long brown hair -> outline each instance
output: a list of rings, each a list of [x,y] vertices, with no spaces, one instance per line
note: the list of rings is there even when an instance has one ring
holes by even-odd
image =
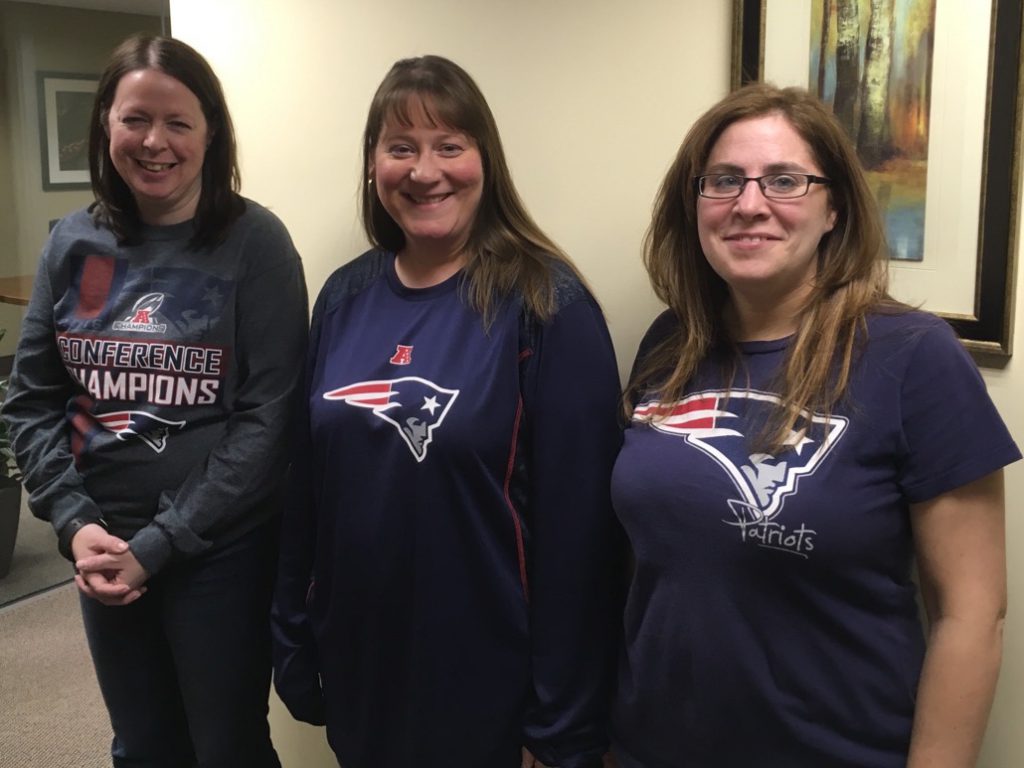
[[[829,412],[845,393],[856,348],[870,310],[901,308],[887,293],[886,245],[880,215],[853,146],[830,110],[805,90],[756,83],[731,93],[697,120],[686,136],[656,198],[653,219],[644,239],[644,262],[656,294],[678,318],[678,330],[651,351],[635,373],[627,393],[656,380],[660,401],[668,403],[679,399],[701,362],[716,350],[729,349],[733,342],[723,313],[730,296],[726,283],[710,268],[698,238],[696,176],[702,174],[711,151],[724,130],[736,121],[780,113],[806,142],[823,175],[832,181],[828,188],[836,219],[833,229],[822,237],[817,252],[817,272],[777,384],[784,405],[765,433],[766,446],[777,450],[804,410]],[[726,356],[729,379],[737,367],[736,353]]]
[[[370,170],[376,145],[387,121],[411,126],[411,116],[419,106],[433,123],[448,126],[472,137],[480,152],[484,174],[482,195],[467,245],[466,284],[468,302],[483,315],[485,325],[491,321],[498,304],[515,290],[521,294],[528,309],[543,321],[549,318],[554,308],[554,290],[551,272],[552,262],[561,262],[580,277],[570,259],[532,220],[514,187],[494,117],[480,89],[466,71],[447,58],[431,55],[397,61],[379,86],[370,105],[363,140],[363,176],[361,186],[362,223],[369,239],[376,246],[398,253],[405,245],[405,234],[382,205],[372,185]]]
[[[233,126],[220,82],[203,56],[186,44],[176,39],[157,36],[135,35],[125,40],[113,53],[100,79],[93,107],[89,139],[89,159],[91,182],[96,201],[93,211],[114,233],[120,242],[129,244],[139,241],[142,224],[131,190],[115,169],[109,155],[108,117],[120,79],[130,72],[149,69],[159,71],[181,82],[197,97],[207,123],[209,143],[203,161],[200,197],[195,216],[195,232],[191,244],[195,247],[214,245],[225,237],[230,226],[244,210],[244,203],[239,195],[240,179]]]

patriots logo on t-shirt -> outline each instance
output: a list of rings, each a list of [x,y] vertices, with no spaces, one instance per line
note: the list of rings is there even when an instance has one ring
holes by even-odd
[[[773,521],[783,508],[786,499],[796,492],[800,478],[813,474],[843,436],[849,425],[848,419],[841,416],[802,412],[778,456],[750,451],[750,438],[757,435],[781,401],[777,395],[751,390],[697,392],[668,407],[651,400],[635,407],[633,421],[643,421],[659,432],[680,436],[714,460],[728,476],[737,490],[739,497],[727,500],[734,519],[725,521],[740,528],[745,540],[754,539],[764,546],[800,553],[806,540]]]
[[[133,438],[139,439],[157,453],[162,453],[166,447],[171,428],[179,430],[185,426],[186,421],[170,421],[146,412],[129,410],[98,414],[95,419],[106,429],[116,434],[118,439],[124,441]]]
[[[460,391],[447,389],[419,377],[403,377],[395,379],[359,382],[324,393],[324,400],[341,400],[351,405],[372,410],[375,415],[394,426],[412,453],[417,462],[423,462],[435,432],[441,425]]]

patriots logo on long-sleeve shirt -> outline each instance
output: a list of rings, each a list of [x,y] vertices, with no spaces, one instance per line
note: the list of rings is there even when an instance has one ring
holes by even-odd
[[[138,438],[157,453],[162,453],[166,447],[171,428],[179,430],[185,426],[186,421],[170,421],[142,411],[129,410],[99,414],[95,417],[99,424],[109,431],[115,433],[118,439],[124,441],[134,438]]]
[[[403,377],[397,379],[360,382],[326,392],[322,397],[326,400],[340,400],[354,406],[370,409],[376,416],[393,425],[412,453],[417,462],[423,462],[435,432],[441,425],[460,391],[444,388],[419,377]]]
[[[778,455],[750,451],[749,436],[756,436],[781,402],[777,395],[753,390],[700,391],[675,403],[643,402],[634,409],[633,421],[647,422],[658,432],[679,436],[714,460],[728,476],[737,490],[739,497],[727,500],[734,519],[726,522],[741,528],[745,539],[761,528],[773,525],[787,498],[796,493],[800,478],[814,473],[840,440],[849,426],[849,420],[842,416],[802,412]]]

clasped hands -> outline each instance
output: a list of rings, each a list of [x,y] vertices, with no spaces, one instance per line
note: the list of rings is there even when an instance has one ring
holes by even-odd
[[[135,557],[126,541],[109,533],[100,525],[90,524],[82,527],[74,536],[71,542],[71,550],[74,556],[76,569],[75,582],[81,592],[107,606],[120,606],[132,603],[146,592],[145,583],[150,576]]]

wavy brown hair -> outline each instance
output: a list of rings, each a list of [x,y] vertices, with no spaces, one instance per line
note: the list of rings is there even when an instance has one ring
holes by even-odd
[[[109,154],[110,141],[107,122],[120,80],[130,72],[149,69],[159,71],[181,82],[197,97],[207,123],[209,144],[203,160],[200,198],[194,219],[195,233],[191,242],[193,247],[211,246],[223,240],[231,226],[244,210],[244,202],[239,195],[240,179],[233,126],[220,82],[203,56],[186,44],[176,39],[157,36],[135,35],[125,40],[113,53],[100,79],[93,107],[89,139],[89,162],[92,187],[96,200],[92,213],[113,231],[120,243],[131,244],[139,241],[143,224],[130,189],[113,166]]]
[[[405,246],[405,234],[383,206],[371,183],[370,167],[381,134],[388,121],[404,126],[412,125],[412,116],[420,107],[434,125],[443,125],[467,134],[476,144],[482,158],[483,184],[481,199],[467,242],[466,286],[468,302],[481,313],[487,326],[492,319],[499,303],[514,292],[520,292],[528,309],[543,321],[549,318],[554,308],[554,289],[551,270],[552,262],[561,262],[582,280],[571,260],[532,220],[514,187],[494,117],[480,89],[469,75],[455,63],[440,56],[430,55],[396,61],[378,88],[370,105],[363,140],[363,176],[361,186],[362,223],[370,241],[376,246],[398,253]]]
[[[841,125],[827,107],[803,89],[754,84],[731,93],[700,117],[688,132],[655,200],[653,219],[644,239],[644,262],[656,295],[671,309],[678,321],[678,329],[649,353],[634,373],[626,396],[634,399],[653,382],[663,403],[678,401],[703,360],[724,349],[724,368],[731,383],[739,362],[724,311],[729,301],[728,285],[711,269],[699,242],[697,223],[698,192],[694,178],[703,173],[711,151],[724,130],[734,122],[780,113],[806,142],[823,175],[832,181],[827,187],[836,217],[835,227],[821,238],[817,255],[817,270],[810,295],[798,316],[798,327],[776,385],[784,405],[767,427],[763,440],[767,449],[778,450],[803,411],[830,412],[845,394],[858,340],[863,334],[869,311],[898,311],[904,307],[889,297],[885,238],[880,214],[855,151]]]

